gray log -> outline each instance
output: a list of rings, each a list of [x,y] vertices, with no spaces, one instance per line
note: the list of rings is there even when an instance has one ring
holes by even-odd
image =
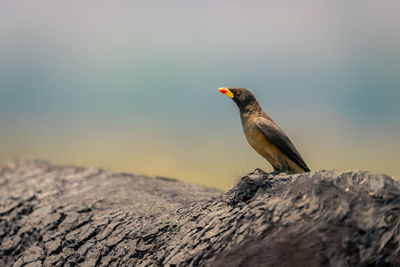
[[[258,169],[242,178],[235,187],[225,193],[218,190],[161,177],[153,178],[92,168],[54,165],[46,161],[32,160],[15,160],[0,164],[0,266],[147,266],[162,265],[197,266],[400,266],[400,183],[387,176],[360,171],[339,172],[323,171],[292,175],[272,175]]]

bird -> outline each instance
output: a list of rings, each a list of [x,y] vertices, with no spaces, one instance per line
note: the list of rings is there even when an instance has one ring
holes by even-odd
[[[309,172],[310,170],[304,160],[291,141],[284,132],[272,119],[267,113],[263,111],[259,103],[251,92],[245,88],[238,87],[230,88],[223,87],[218,89],[218,91],[232,99],[236,104],[239,109],[242,126],[246,138],[251,147],[270,163],[274,169],[274,173],[279,173],[283,172],[291,174],[298,173]]]

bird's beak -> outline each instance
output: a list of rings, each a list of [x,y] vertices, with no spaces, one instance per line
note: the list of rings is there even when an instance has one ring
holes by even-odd
[[[220,88],[217,90],[229,97],[232,98],[234,97],[233,93],[227,88],[221,87],[223,88]]]

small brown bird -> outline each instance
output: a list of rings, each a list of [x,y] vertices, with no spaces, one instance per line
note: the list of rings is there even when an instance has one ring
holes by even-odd
[[[295,173],[308,172],[310,171],[305,162],[293,144],[280,127],[276,124],[274,122],[268,114],[263,111],[253,94],[248,90],[244,88],[219,88],[218,90],[232,99],[237,105],[240,111],[241,121],[246,138],[251,146],[272,165],[275,171],[282,171],[290,173]]]

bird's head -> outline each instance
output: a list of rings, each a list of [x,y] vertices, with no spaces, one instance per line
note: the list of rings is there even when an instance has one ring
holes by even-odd
[[[259,107],[258,103],[254,95],[248,90],[244,88],[237,87],[233,88],[228,88],[222,87],[224,88],[220,88],[217,90],[229,97],[235,102],[241,111],[245,110],[252,106],[257,107]]]

